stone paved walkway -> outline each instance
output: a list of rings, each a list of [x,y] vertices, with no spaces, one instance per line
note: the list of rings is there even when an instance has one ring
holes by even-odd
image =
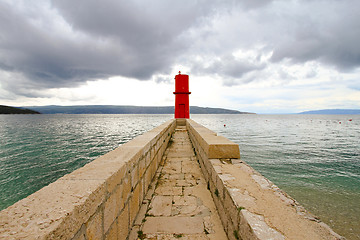
[[[157,175],[157,181],[155,180],[144,201],[137,220],[136,221],[137,226],[133,230],[130,239],[212,239],[221,240],[227,238],[211,196],[194,153],[189,137],[185,127],[178,126],[173,136],[172,141],[165,154],[163,165],[159,167]]]

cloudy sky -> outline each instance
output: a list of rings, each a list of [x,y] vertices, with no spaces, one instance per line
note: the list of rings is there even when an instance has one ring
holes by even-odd
[[[360,0],[354,0],[207,0],[184,0],[180,1],[160,0],[147,1],[143,0],[126,1],[118,0],[39,0],[35,1],[0,0],[0,104],[14,106],[103,104],[122,105],[169,106],[174,104],[174,76],[179,71],[190,75],[190,104],[195,106],[218,107],[261,113],[292,113],[309,110],[336,108],[360,108]]]

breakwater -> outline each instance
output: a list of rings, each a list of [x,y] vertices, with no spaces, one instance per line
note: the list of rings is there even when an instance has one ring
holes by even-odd
[[[229,239],[264,239],[268,236],[273,236],[280,239],[284,238],[303,239],[307,236],[312,236],[312,239],[332,239],[341,238],[324,224],[314,218],[303,209],[298,204],[270,182],[244,163],[240,161],[238,145],[226,139],[190,120],[171,120],[121,146],[115,150],[99,158],[11,206],[1,212],[1,224],[0,237],[11,239],[25,238],[34,239],[125,239],[130,235],[143,200],[161,162],[167,160],[163,158],[165,151],[177,125],[185,126],[191,140],[209,189],[212,195],[220,216],[225,231]],[[266,210],[273,208],[271,212]]]

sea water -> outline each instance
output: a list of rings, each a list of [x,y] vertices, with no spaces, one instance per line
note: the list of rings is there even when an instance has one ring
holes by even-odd
[[[29,195],[65,175],[81,167],[100,156],[114,149],[120,145],[149,130],[172,118],[172,115],[69,115],[61,114],[51,115],[46,114],[42,115],[0,115],[0,210]]]
[[[193,115],[192,119],[239,144],[242,159],[263,175],[269,179],[299,202],[308,210],[330,226],[338,233],[349,239],[360,239],[360,115],[228,115],[224,116],[216,115]]]
[[[239,144],[242,159],[293,197],[307,209],[332,227],[335,231],[349,239],[360,239],[360,115],[191,115],[192,119]],[[0,210],[40,189],[64,175],[69,173],[122,144],[172,118],[172,115],[0,115]]]

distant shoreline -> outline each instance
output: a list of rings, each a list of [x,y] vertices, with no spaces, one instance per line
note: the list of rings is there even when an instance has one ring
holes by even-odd
[[[8,106],[0,105],[0,114],[40,114],[40,112],[24,108],[12,107]]]
[[[349,115],[360,114],[360,109],[325,109],[321,110],[317,110],[309,111],[300,112],[299,114],[315,114],[332,115]]]
[[[89,105],[67,106],[62,106],[52,105],[48,106],[31,106],[25,107],[34,110],[43,114],[174,114],[174,106],[159,106],[161,107],[153,106],[134,106],[112,105]],[[220,108],[212,108],[204,107],[190,106],[190,113],[193,114],[253,114],[255,113],[243,112],[239,111]]]

